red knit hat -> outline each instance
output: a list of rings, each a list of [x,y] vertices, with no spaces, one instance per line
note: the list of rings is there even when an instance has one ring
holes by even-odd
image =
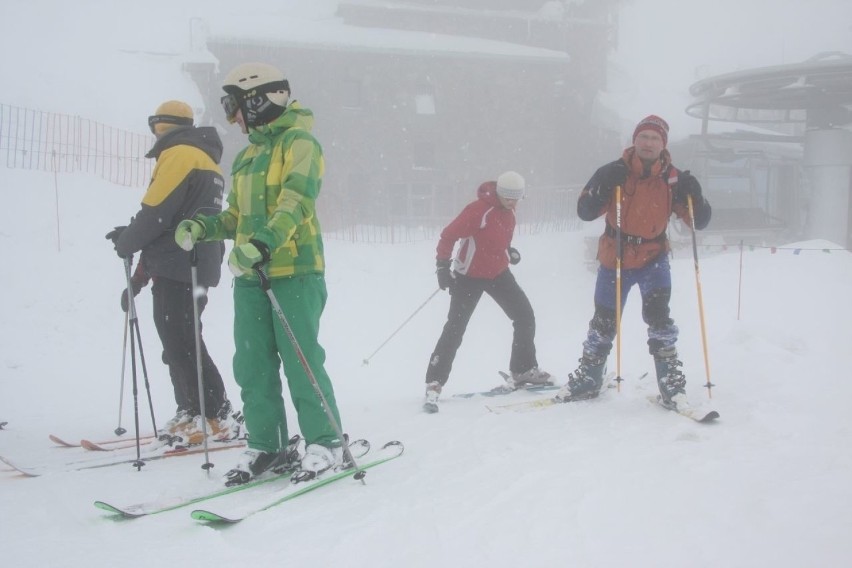
[[[665,147],[667,144],[669,126],[665,120],[658,116],[654,115],[649,115],[641,120],[636,127],[633,134],[633,143],[639,133],[644,130],[652,130],[658,133],[662,139]]]

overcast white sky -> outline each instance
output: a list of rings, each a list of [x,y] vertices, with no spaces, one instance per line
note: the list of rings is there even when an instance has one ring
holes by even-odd
[[[310,28],[317,42],[330,38],[348,41],[364,33],[362,29],[344,33],[334,16],[337,3],[332,0],[285,0],[253,7],[254,13],[233,3],[220,0],[148,0],[144,3],[117,3],[110,0],[78,0],[70,4],[59,0],[4,0],[0,31],[0,102],[49,111],[76,113],[120,127],[138,124],[137,115],[149,112],[164,97],[182,96],[191,100],[192,84],[158,85],[145,76],[157,66],[169,63],[170,55],[189,49],[190,17],[205,19],[212,34],[285,35]],[[825,50],[852,53],[852,0],[835,0],[626,0],[620,16],[619,47],[611,58],[614,64],[610,102],[622,117],[626,143],[636,121],[652,112],[670,121],[673,140],[699,130],[700,122],[685,115],[689,86],[700,78],[754,67],[799,62]],[[138,66],[139,85],[152,92],[146,109],[127,109],[127,88],[137,88],[111,80],[111,67],[126,65]],[[93,94],[83,108],[68,108],[67,89],[79,89]],[[398,37],[375,29],[371,41],[399,41]],[[302,18],[321,20],[306,28]],[[157,26],[148,23],[156,16]]]
[[[707,77],[757,67],[801,62],[820,52],[839,51],[852,55],[852,3],[848,0],[814,0],[807,2],[792,0],[628,0],[620,15],[619,47],[611,59],[633,80],[633,84],[617,82],[612,85],[620,111],[632,124],[649,113],[659,114],[668,120],[672,128],[671,138],[680,138],[699,131],[700,123],[683,112],[690,100],[688,92],[690,84]]]

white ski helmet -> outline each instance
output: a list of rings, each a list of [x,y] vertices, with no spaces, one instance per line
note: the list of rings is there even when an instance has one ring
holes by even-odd
[[[290,91],[289,83],[283,73],[272,65],[254,62],[242,64],[231,70],[225,77],[223,89],[228,95],[222,97],[221,101],[229,123],[234,121],[237,110],[242,110],[246,126],[254,127],[266,124],[278,117],[285,109],[289,101]]]

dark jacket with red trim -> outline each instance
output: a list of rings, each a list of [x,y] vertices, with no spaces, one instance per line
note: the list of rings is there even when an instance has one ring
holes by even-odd
[[[442,230],[437,248],[436,260],[450,260],[456,243],[461,241],[454,264],[455,271],[468,277],[494,279],[508,268],[509,260],[507,250],[511,243],[516,222],[514,210],[503,208],[496,193],[496,182],[490,181],[480,185],[477,192],[478,199],[467,205],[455,219]]]
[[[673,192],[677,191],[679,170],[672,165],[669,152],[664,149],[659,160],[646,172],[641,160],[635,154],[634,147],[625,150],[621,159],[628,166],[629,174],[622,188],[621,203],[622,268],[629,269],[643,267],[670,249],[666,231],[670,217],[674,214],[687,224],[692,225],[688,208],[684,200],[673,200]],[[591,221],[605,214],[606,224],[604,234],[599,238],[598,259],[604,267],[614,269],[616,265],[617,248],[615,235],[617,222],[616,192],[608,202],[602,204],[591,195],[589,189],[598,185],[597,171],[581,193],[578,203],[578,216],[585,221]],[[703,197],[693,203],[696,229],[703,229],[709,222],[711,214],[710,204]]]
[[[140,264],[153,279],[159,276],[191,284],[190,260],[189,253],[179,248],[174,239],[174,230],[179,222],[200,215],[213,215],[221,212],[224,189],[224,181],[219,165],[223,149],[221,140],[214,127],[179,127],[168,132],[159,138],[147,156],[157,160],[148,189],[143,197],[140,209],[117,240],[115,250],[123,257],[142,250]],[[203,286],[216,286],[220,279],[224,246],[223,242],[201,242],[196,245],[198,256],[197,271],[198,283]]]

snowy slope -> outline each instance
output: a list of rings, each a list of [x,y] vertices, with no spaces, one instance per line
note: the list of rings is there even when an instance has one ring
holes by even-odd
[[[19,567],[298,565],[372,567],[467,566],[830,567],[850,564],[850,420],[844,409],[852,390],[848,380],[852,261],[849,252],[820,252],[837,245],[821,242],[797,243],[803,252],[756,250],[744,253],[741,290],[738,252],[702,251],[701,268],[714,403],[723,416],[718,424],[702,427],[649,404],[653,380],[636,378],[651,369],[637,297],[631,297],[624,315],[623,388],[598,400],[523,414],[493,414],[485,408],[495,400],[450,398],[453,393],[490,388],[508,363],[511,326],[490,300],[484,299],[470,325],[438,416],[420,413],[425,365],[446,316],[448,296],[438,294],[366,366],[361,363],[434,291],[434,242],[389,246],[327,241],[329,301],[321,332],[347,432],[375,443],[400,438],[408,448],[403,458],[368,473],[367,484],[341,483],[261,514],[227,531],[199,526],[182,510],[129,522],[115,522],[91,505],[95,499],[132,503],[212,486],[237,458],[236,450],[210,454],[215,467],[209,479],[198,456],[149,463],[141,472],[125,466],[23,479],[0,467],[0,566]],[[128,383],[120,393],[123,315],[118,306],[123,267],[102,235],[136,211],[142,190],[114,187],[94,177],[0,169],[0,423],[0,454],[27,464],[51,464],[85,457],[83,450],[54,448],[47,436],[103,438],[119,424],[132,430],[132,399]],[[153,0],[141,6],[94,0],[73,3],[9,0],[0,23],[0,103],[79,115],[142,132],[145,118],[161,101],[178,96],[196,103],[197,94],[179,70],[191,15],[205,15],[214,33],[240,29],[252,16],[241,4],[195,0],[178,3]],[[537,310],[539,363],[563,381],[576,364],[591,309],[594,275],[583,267],[584,235],[601,231],[592,223],[584,233],[517,237],[524,261],[513,269]],[[692,256],[688,249],[675,254],[673,314],[681,328],[689,396],[695,401],[707,400]],[[211,291],[204,336],[234,401],[239,395],[230,370],[232,301],[228,281]],[[139,296],[140,324],[156,418],[162,424],[174,411],[146,291]],[[333,3],[286,0],[269,9],[280,15],[333,22]],[[139,401],[143,427],[150,423],[144,387]]]
[[[213,484],[237,457],[237,450],[211,454],[215,472],[207,479],[200,456],[153,462],[137,473],[130,465],[27,479],[0,470],[0,562],[7,566],[130,566],[235,562],[370,566],[548,566],[562,564],[585,566],[840,566],[850,559],[849,530],[850,421],[844,410],[852,388],[845,379],[852,300],[844,293],[852,270],[850,253],[810,250],[835,247],[825,242],[798,243],[803,252],[755,250],[744,253],[741,316],[737,321],[739,258],[737,251],[704,256],[701,266],[714,394],[713,401],[723,416],[717,425],[701,426],[655,407],[645,397],[655,392],[653,380],[635,378],[653,366],[646,352],[637,298],[631,298],[624,314],[623,388],[600,399],[531,413],[493,414],[484,407],[494,400],[446,398],[437,416],[420,413],[423,370],[445,316],[448,298],[439,294],[365,366],[361,363],[433,290],[433,243],[387,246],[327,242],[330,297],[322,332],[347,431],[376,443],[399,438],[408,448],[403,458],[367,474],[367,486],[347,481],[258,515],[234,528],[222,531],[197,525],[184,509],[130,522],[113,522],[91,505],[97,499],[133,503]],[[0,253],[4,259],[0,335],[0,419],[11,423],[0,434],[0,454],[32,465],[68,460],[84,451],[51,447],[47,434],[72,438],[108,436],[117,424],[123,317],[118,306],[123,270],[103,234],[135,210],[138,193],[84,177],[59,177],[61,251],[57,251],[54,179],[50,175],[6,170],[0,172]],[[564,379],[574,367],[590,312],[594,275],[581,267],[582,233],[518,237],[524,260],[514,271],[537,309],[540,365]],[[487,298],[474,316],[446,394],[491,387],[507,364],[511,326]],[[682,330],[681,349],[694,402],[707,398],[692,256],[680,252],[672,262],[676,284],[672,310]],[[233,399],[239,398],[229,369],[231,300],[227,283],[212,291],[204,332]],[[150,295],[140,294],[141,327],[158,421],[168,419],[173,409],[150,315]],[[131,394],[126,389],[121,423],[132,426]],[[143,397],[142,424],[149,423]]]

